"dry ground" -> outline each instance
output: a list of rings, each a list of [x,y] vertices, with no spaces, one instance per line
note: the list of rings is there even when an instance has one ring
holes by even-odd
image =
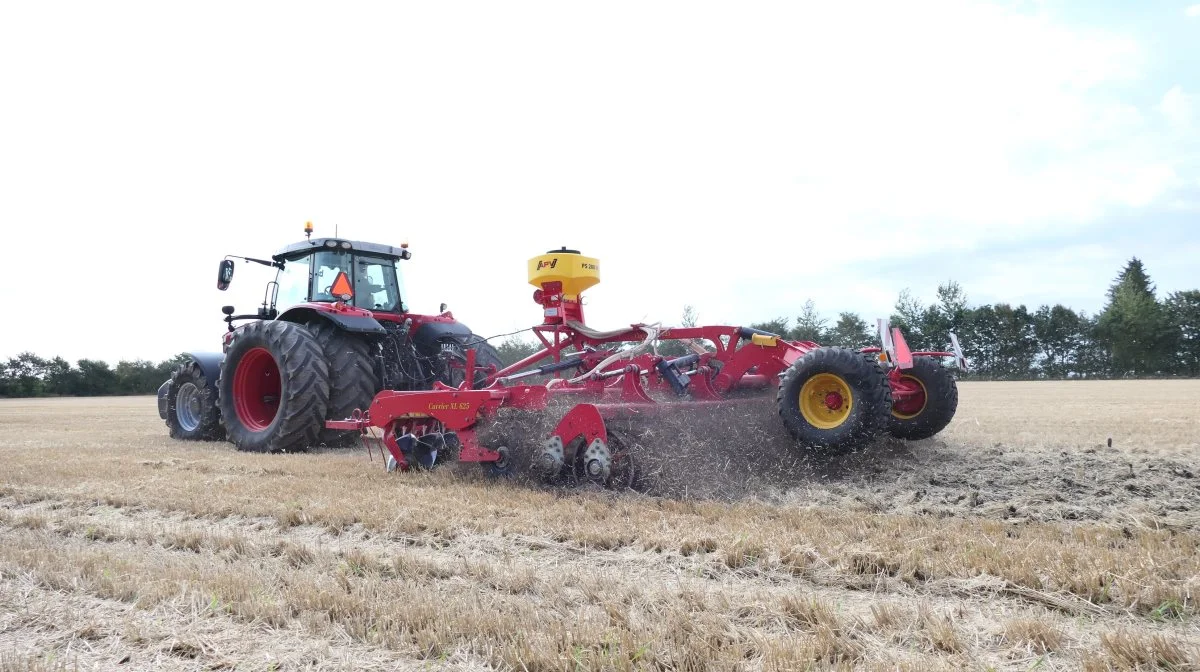
[[[1196,600],[1200,579],[1200,382],[963,383],[957,420],[935,441],[885,442],[836,460],[799,454],[779,443],[773,420],[743,423],[746,439],[733,445],[682,431],[668,438],[688,444],[678,473],[649,458],[645,463],[655,496],[552,489],[484,482],[473,469],[445,469],[432,474],[388,474],[360,450],[269,456],[236,453],[230,444],[170,441],[150,398],[0,401],[0,671],[35,669],[766,669],[1200,669]]]

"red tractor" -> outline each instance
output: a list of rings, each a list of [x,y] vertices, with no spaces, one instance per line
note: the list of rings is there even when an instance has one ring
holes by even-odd
[[[276,269],[276,278],[268,283],[263,303],[254,315],[235,315],[233,306],[223,307],[227,328],[221,353],[193,353],[158,390],[158,408],[173,437],[188,440],[231,440],[239,450],[262,452],[296,452],[319,444],[336,445],[357,438],[357,432],[326,428],[326,421],[348,418],[356,409],[366,409],[378,392],[430,390],[437,383],[458,388],[466,380],[468,348],[473,350],[473,387],[502,366],[496,351],[443,308],[439,315],[422,315],[408,312],[398,263],[411,257],[408,248],[333,238],[311,238],[312,226],[306,225],[306,240],[286,246],[268,260],[234,257]],[[233,277],[234,261],[228,257],[219,264],[218,289],[227,289]],[[235,328],[234,321],[250,320]]]

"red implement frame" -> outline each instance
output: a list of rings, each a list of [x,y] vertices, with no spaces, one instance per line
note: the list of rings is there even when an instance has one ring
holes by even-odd
[[[646,352],[595,369],[615,352],[602,347],[618,343],[647,343],[657,329],[648,325],[631,325],[628,330],[600,333],[575,324],[541,324],[532,329],[544,348],[505,369],[488,372],[485,389],[469,389],[466,381],[456,389],[438,383],[429,391],[380,391],[366,412],[345,420],[326,422],[327,428],[368,432],[369,426],[383,429],[383,444],[401,470],[410,468],[412,460],[401,448],[401,437],[453,433],[461,446],[458,460],[468,462],[496,462],[501,456],[497,451],[478,445],[475,427],[503,407],[530,410],[544,409],[554,397],[577,399],[552,433],[566,445],[575,439],[608,441],[605,419],[633,413],[648,413],[676,403],[696,406],[729,403],[724,394],[736,389],[776,386],[782,373],[799,358],[820,346],[813,342],[787,340],[751,329],[729,326],[704,326],[658,330],[656,339],[706,343],[707,348],[696,347],[686,367],[667,368],[666,376],[659,366],[674,360]],[[897,328],[891,335],[893,344],[895,363],[888,375],[895,399],[905,399],[919,392],[917,385],[903,378],[914,356],[950,356],[939,352],[911,352]],[[538,364],[553,369],[542,374],[555,376],[545,383],[510,384],[538,371],[528,369]],[[475,380],[475,351],[468,349],[464,381]],[[687,380],[682,396],[667,376]],[[862,352],[881,352],[880,348],[866,348]],[[668,397],[668,403],[654,399]]]
[[[680,397],[658,366],[667,359],[649,352],[620,360],[579,380],[580,373],[592,370],[615,351],[599,349],[614,343],[642,343],[655,332],[653,327],[638,324],[619,332],[599,333],[561,323],[536,326],[533,330],[544,347],[538,352],[502,370],[489,372],[485,389],[468,389],[465,382],[457,389],[440,384],[427,391],[380,391],[366,412],[351,418],[325,423],[331,429],[367,431],[370,426],[383,429],[383,444],[400,469],[408,469],[412,460],[402,451],[399,439],[409,433],[418,438],[426,434],[454,432],[460,444],[459,461],[488,462],[499,460],[500,454],[476,443],[475,426],[502,407],[532,410],[545,408],[552,397],[571,397],[579,402],[563,417],[553,433],[567,443],[577,438],[608,440],[603,418],[634,412],[648,412],[661,404],[654,397],[675,396],[678,403],[701,405],[721,403],[725,393],[737,388],[763,388],[776,381],[784,370],[803,355],[819,346],[814,343],[788,341],[752,330],[728,326],[710,326],[667,329],[657,332],[657,340],[704,341],[710,348],[700,349],[686,369],[674,372],[687,380],[685,395]],[[570,351],[570,378],[558,369],[549,382],[529,385],[509,384],[507,378],[538,364],[555,365]],[[474,380],[475,352],[468,349],[464,381]]]

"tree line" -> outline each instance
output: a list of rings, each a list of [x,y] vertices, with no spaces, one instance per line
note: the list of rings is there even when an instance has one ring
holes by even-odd
[[[913,350],[950,351],[949,333],[956,333],[971,368],[964,377],[1005,380],[1148,377],[1200,377],[1200,290],[1176,291],[1160,300],[1142,261],[1132,258],[1109,287],[1103,309],[1094,315],[1059,304],[1030,307],[1005,303],[970,306],[965,290],[953,280],[938,286],[934,304],[924,305],[907,290],[902,291],[889,318],[893,326],[900,327]],[[780,317],[748,325],[789,339],[857,349],[879,344],[876,326],[853,312],[840,312],[834,321],[823,316],[810,299],[794,318]],[[534,344],[512,337],[498,348],[505,363],[512,363],[538,350]],[[661,341],[658,352],[677,356],[685,351],[677,343]],[[681,317],[680,326],[695,326],[698,322],[695,310],[688,306]]]
[[[153,394],[172,373],[179,364],[190,359],[186,353],[158,363],[143,360],[121,361],[114,367],[103,361],[91,359],[80,359],[74,364],[60,357],[46,360],[30,352],[24,352],[0,364],[0,397],[76,396],[134,395]]]
[[[957,333],[971,368],[968,377],[1003,380],[1150,377],[1200,377],[1200,290],[1175,291],[1160,300],[1142,261],[1133,257],[1108,288],[1104,308],[1094,315],[1058,304],[1031,308],[1006,304],[970,305],[964,289],[953,280],[938,286],[935,303],[924,305],[906,290],[901,293],[889,320],[902,329],[913,350],[949,350],[948,333]],[[82,359],[73,364],[60,357],[48,360],[26,351],[0,364],[0,397],[131,395],[152,394],[188,356],[184,353],[158,364],[143,360],[121,361],[114,367],[100,360]],[[749,326],[792,339],[859,349],[878,343],[875,327],[853,312],[840,312],[835,320],[826,319],[809,300],[795,318],[779,317]],[[539,349],[527,340],[512,336],[497,347],[502,360],[509,365]],[[684,354],[681,345],[663,340],[658,351],[670,355]],[[695,309],[686,307],[680,325],[693,327],[699,322]]]
[[[1059,304],[1030,307],[1010,304],[970,305],[963,287],[952,281],[938,286],[935,303],[925,306],[906,290],[901,293],[890,318],[892,325],[900,327],[913,350],[949,351],[948,333],[957,333],[973,378],[1006,380],[1153,377],[1200,377],[1200,290],[1176,291],[1160,300],[1142,261],[1133,257],[1110,285],[1102,311],[1093,315]],[[876,328],[853,313],[841,313],[833,323],[820,316],[810,300],[791,325],[787,317],[753,325],[794,339],[857,348],[877,344]]]

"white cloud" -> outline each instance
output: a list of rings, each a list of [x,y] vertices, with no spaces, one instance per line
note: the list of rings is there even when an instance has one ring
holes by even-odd
[[[1185,15],[1190,18],[1200,17],[1200,4],[1188,6],[1185,10]]]
[[[1175,85],[1163,96],[1157,108],[1174,127],[1190,128],[1194,119],[1200,96],[1193,94],[1184,93],[1181,86]]]

